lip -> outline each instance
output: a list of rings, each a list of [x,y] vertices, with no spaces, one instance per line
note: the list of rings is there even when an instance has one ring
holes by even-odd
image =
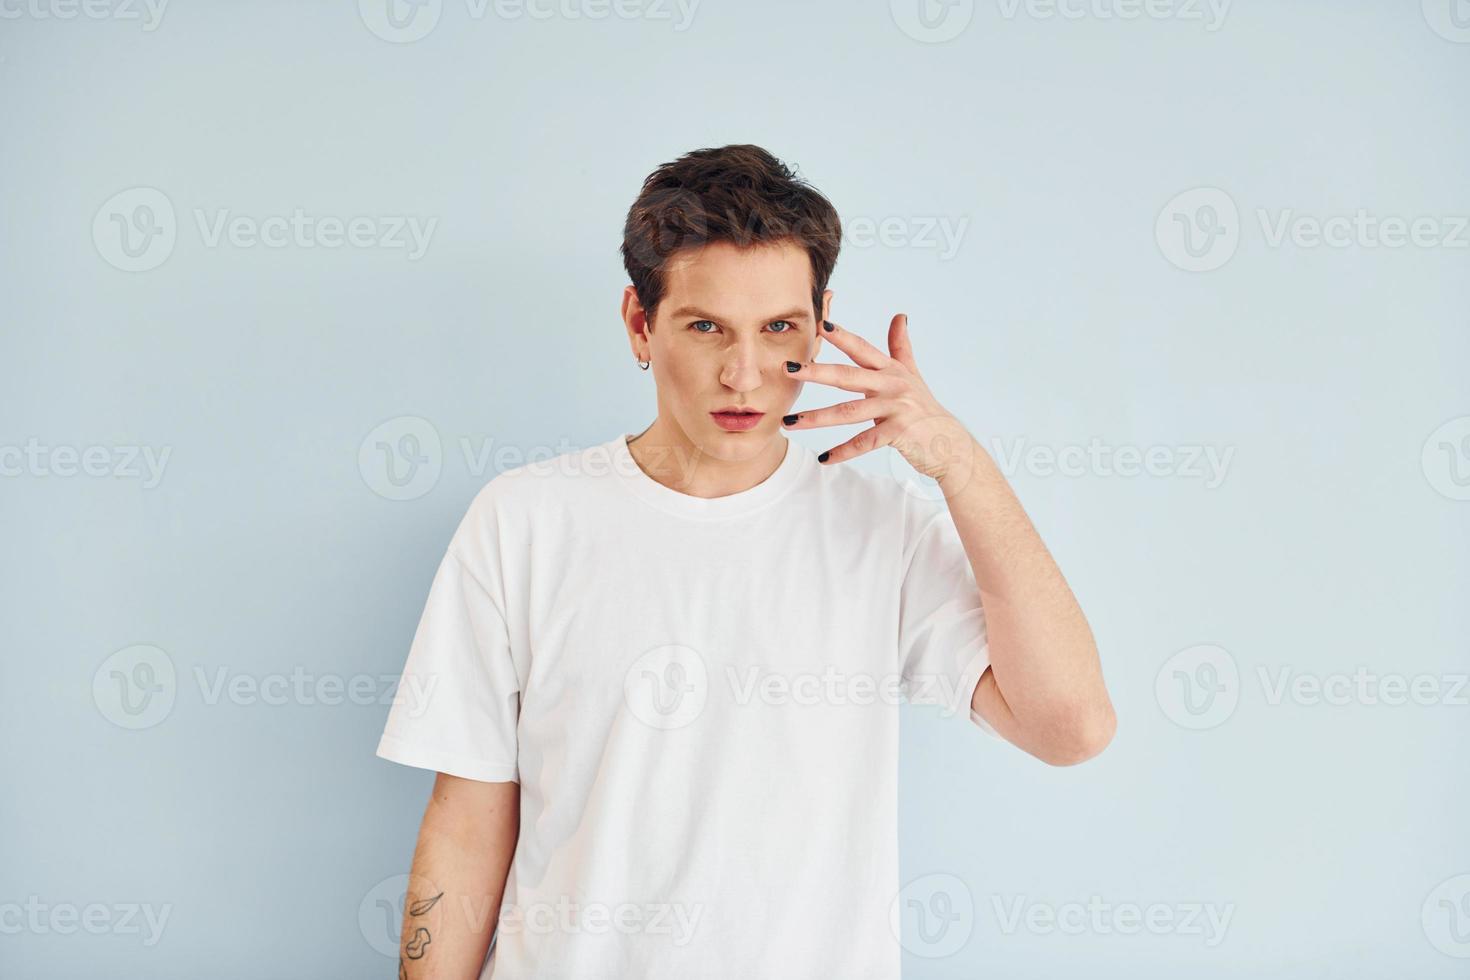
[[[727,406],[710,413],[716,424],[727,431],[747,431],[755,427],[764,417],[765,413],[747,409],[740,409],[736,406]],[[743,411],[745,414],[732,414],[737,411]]]

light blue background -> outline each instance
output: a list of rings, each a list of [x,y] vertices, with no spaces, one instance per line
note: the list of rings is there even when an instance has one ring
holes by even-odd
[[[1014,474],[1016,487],[1090,616],[1121,720],[1113,747],[1082,768],[1052,769],[963,725],[914,712],[905,737],[904,875],[955,875],[975,905],[966,942],[950,957],[908,956],[908,978],[1460,977],[1470,965],[1438,948],[1420,913],[1442,914],[1433,890],[1470,869],[1469,706],[1272,703],[1258,671],[1450,677],[1467,672],[1468,503],[1443,492],[1470,457],[1421,464],[1421,450],[1441,424],[1470,415],[1470,248],[1270,245],[1256,212],[1450,218],[1470,214],[1470,51],[1416,2],[1238,2],[1219,21],[1140,17],[1043,17],[995,0],[949,9],[949,41],[913,37],[886,3],[703,1],[683,31],[675,19],[482,17],[449,0],[426,37],[406,44],[380,39],[351,2],[170,4],[154,31],[126,19],[11,17],[0,21],[1,446],[169,447],[163,479],[55,474],[29,465],[0,479],[0,622],[5,623],[0,822],[0,902],[171,906],[163,938],[150,948],[137,933],[0,932],[0,974],[30,977],[391,977],[359,926],[359,908],[381,882],[406,871],[431,776],[373,758],[385,706],[207,699],[196,677],[351,676],[399,671],[436,562],[471,496],[496,470],[467,463],[464,446],[565,452],[643,428],[653,413],[652,377],[635,369],[619,318],[621,221],[646,172],[692,148],[754,141],[796,166],[834,201],[850,227],[898,218],[889,244],[848,240],[835,272],[835,319],[881,343],[890,315],[907,311],[921,369],[941,401],[985,441],[1231,450],[1226,477]],[[428,251],[207,245],[194,211],[266,218],[300,208],[310,215],[437,218]],[[996,908],[1090,900],[1234,908],[1225,937],[1005,929]],[[141,731],[115,726],[93,696],[93,676],[114,652],[141,643],[166,651],[179,677],[173,711]],[[1235,254],[1212,272],[1177,268],[1154,223],[1175,194],[1219,187],[1240,210]],[[1204,731],[1177,725],[1154,682],[1174,653],[1219,644],[1239,668],[1234,714]],[[385,500],[358,451],[375,426],[407,415],[427,420],[442,439],[440,478],[414,500]],[[92,224],[113,194],[155,187],[176,210],[176,244],[153,270],[122,272]],[[923,243],[928,218],[967,224],[953,256]],[[838,393],[808,387],[800,406],[830,404]],[[799,437],[820,451],[853,430]]]

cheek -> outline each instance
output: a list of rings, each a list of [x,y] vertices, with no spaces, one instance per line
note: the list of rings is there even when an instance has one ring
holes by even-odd
[[[709,377],[719,369],[710,358],[702,356],[697,352],[679,351],[663,357],[662,364],[661,380],[676,393],[682,395],[691,395],[697,393],[710,384]]]

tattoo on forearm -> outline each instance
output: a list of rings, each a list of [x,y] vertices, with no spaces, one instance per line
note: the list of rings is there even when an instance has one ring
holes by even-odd
[[[428,930],[422,927],[418,927],[413,936],[405,945],[405,954],[409,959],[418,960],[424,956],[432,940]]]
[[[409,907],[408,911],[411,916],[421,916],[427,913],[439,900],[443,896],[442,892],[430,898],[424,899],[414,903]]]
[[[404,945],[404,951],[399,961],[399,980],[407,980],[407,969],[404,957],[416,961],[422,959],[427,952],[432,939],[430,931],[426,928],[420,926],[415,928],[414,932]],[[409,917],[420,917],[426,915],[444,895],[442,891],[434,896],[416,901],[410,904],[407,910]]]

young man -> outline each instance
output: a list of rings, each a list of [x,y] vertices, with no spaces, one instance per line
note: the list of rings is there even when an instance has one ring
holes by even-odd
[[[892,319],[884,352],[829,318],[841,225],[830,203],[760,147],[740,145],[693,152],[651,174],[628,215],[622,251],[630,279],[621,308],[634,358],[656,381],[657,416],[644,432],[497,475],[474,498],[435,575],[404,673],[434,692],[427,705],[395,704],[377,754],[439,773],[420,831],[405,904],[400,976],[457,978],[895,980],[901,955],[888,918],[897,893],[898,695],[932,704],[1057,766],[1089,759],[1109,742],[1115,723],[1090,630],[1067,585],[993,461],[923,383],[902,313]],[[843,464],[870,451],[897,451],[940,492]],[[782,432],[869,422],[856,436],[817,455]],[[806,381],[849,397],[828,407],[787,415]],[[825,340],[854,363],[815,363]]]

